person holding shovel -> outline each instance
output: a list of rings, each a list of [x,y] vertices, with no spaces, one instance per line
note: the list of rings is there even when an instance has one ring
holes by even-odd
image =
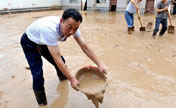
[[[127,30],[128,34],[131,34],[131,31],[134,31],[134,18],[133,14],[137,11],[138,11],[138,7],[139,3],[143,0],[131,0],[128,5],[125,12],[125,18],[127,23],[128,29]]]
[[[105,68],[100,62],[97,58],[92,49],[90,48],[81,35],[79,28],[80,25],[82,21],[82,15],[77,10],[70,8],[65,10],[62,16],[63,17],[54,16],[50,16],[39,19],[33,23],[27,28],[26,32],[22,35],[21,42],[20,42],[24,53],[30,67],[31,72],[33,80],[33,90],[37,101],[39,105],[45,105],[48,103],[47,102],[44,85],[43,71],[42,66],[43,64],[41,56],[42,56],[55,67],[58,77],[61,81],[64,80],[68,79],[70,81],[71,85],[73,88],[79,86],[79,82],[70,72],[67,67],[64,63],[65,63],[64,57],[61,54],[60,49],[58,45],[58,41],[63,42],[72,35],[83,51],[98,67],[99,70],[102,74],[107,72]]]
[[[173,7],[173,15],[175,15],[176,13],[176,0],[174,0],[172,1]]]
[[[162,29],[160,31],[159,36],[163,36],[163,35],[167,29],[167,24],[168,12],[169,4],[168,0],[162,0],[158,3],[156,11],[157,12],[156,16],[155,25],[155,29],[153,31],[152,37],[153,35],[154,39],[156,35],[159,30],[160,23],[162,25]]]

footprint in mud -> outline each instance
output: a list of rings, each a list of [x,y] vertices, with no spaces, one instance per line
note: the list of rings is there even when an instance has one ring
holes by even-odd
[[[108,36],[107,32],[106,34],[105,32],[104,36]]]
[[[144,56],[144,59],[148,61],[152,61],[148,56]]]
[[[12,74],[12,78],[15,78],[14,74],[13,76]]]
[[[113,46],[115,47],[119,47],[119,45],[117,44],[115,45]]]

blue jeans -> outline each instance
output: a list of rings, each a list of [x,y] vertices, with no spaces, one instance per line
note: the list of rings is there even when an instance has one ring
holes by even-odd
[[[60,70],[57,66],[47,47],[46,45],[38,45],[35,43],[29,40],[25,32],[22,36],[21,40],[20,42],[24,53],[30,67],[31,72],[33,80],[33,89],[36,90],[44,90],[44,86],[43,69],[42,70],[43,63],[41,57],[42,56],[53,65],[54,65],[55,68],[57,72],[58,77],[60,77],[64,76]],[[63,57],[64,56],[61,56],[64,63],[65,63],[65,61]]]
[[[134,18],[133,13],[129,13],[128,11],[125,11],[125,17],[127,24],[128,28],[129,28],[133,27],[134,23]]]
[[[157,32],[159,31],[160,23],[162,24],[162,29],[160,31],[159,35],[162,36],[165,32],[167,29],[167,19],[160,18],[156,18],[155,24],[155,28],[152,35],[155,36],[156,36]]]

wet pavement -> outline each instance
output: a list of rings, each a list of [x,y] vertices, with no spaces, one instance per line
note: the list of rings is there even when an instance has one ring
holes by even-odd
[[[175,108],[176,104],[176,35],[167,33],[161,37],[157,36],[154,40],[151,36],[152,32],[139,32],[140,24],[135,14],[135,31],[131,34],[127,34],[127,29],[124,14],[115,12],[81,12],[84,18],[80,28],[82,35],[93,49],[102,63],[107,67],[108,73],[108,86],[104,96],[104,101],[99,108]],[[56,11],[35,12],[4,15],[0,15],[0,107],[3,108],[94,108],[94,106],[90,100],[88,100],[86,96],[80,92],[75,91],[70,85],[69,81],[60,82],[56,74],[55,68],[44,59],[44,68],[45,86],[48,102],[48,106],[38,107],[32,89],[32,78],[30,73],[31,72],[24,67],[28,66],[21,48],[20,45],[20,40],[21,36],[29,24],[41,17],[48,16],[61,16],[63,11],[62,10]],[[65,58],[69,69],[73,74],[80,68],[86,65],[94,65],[81,50],[72,37],[63,43],[58,43],[62,54]],[[153,19],[153,16],[142,16],[142,20],[145,26]],[[176,17],[172,17],[173,25],[176,25]]]

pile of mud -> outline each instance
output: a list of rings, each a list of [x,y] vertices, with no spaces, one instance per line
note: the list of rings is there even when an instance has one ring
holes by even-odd
[[[107,84],[107,77],[103,74],[100,73],[97,67],[92,67],[92,66],[89,68],[83,68],[79,70],[76,74],[76,79],[80,82],[80,86],[77,89],[83,93],[87,96],[90,101],[91,99],[93,103],[96,107],[97,108],[99,107],[99,103],[102,103],[103,102],[104,94],[106,90]]]

